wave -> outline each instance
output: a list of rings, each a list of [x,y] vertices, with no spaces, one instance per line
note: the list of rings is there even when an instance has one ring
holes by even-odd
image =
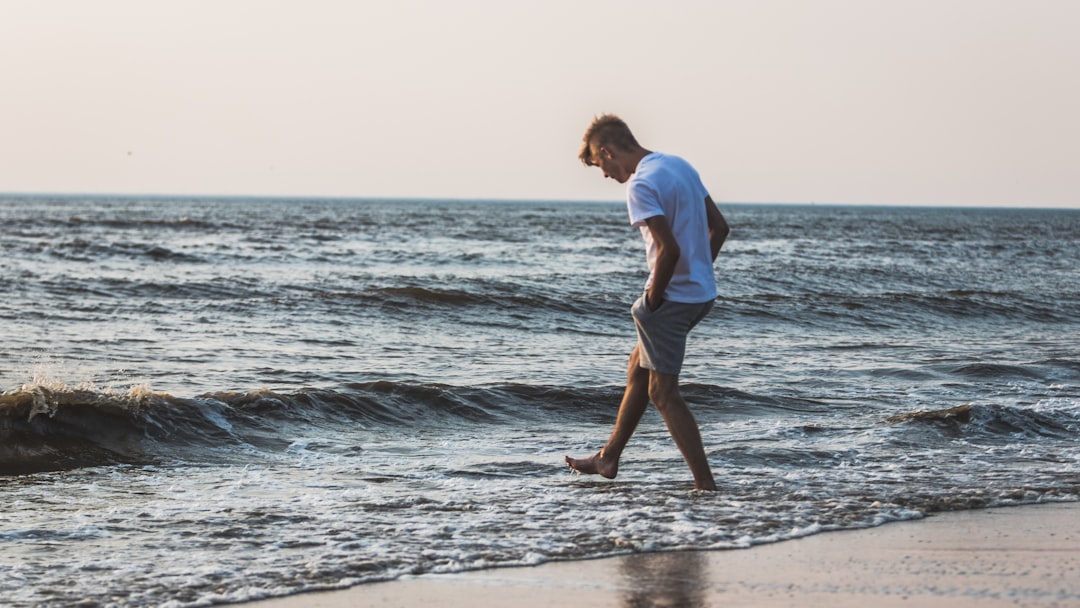
[[[969,404],[946,409],[913,412],[889,417],[886,422],[896,424],[917,424],[945,431],[949,437],[961,437],[978,443],[999,443],[1006,441],[1047,439],[1073,441],[1080,439],[1080,412],[1074,407],[1054,407],[1032,408],[994,404]]]
[[[415,320],[413,315],[452,312],[470,317],[470,322],[486,325],[517,325],[538,315],[561,314],[571,323],[593,324],[595,315],[607,320],[621,317],[629,306],[627,291],[616,294],[595,293],[579,294],[564,286],[480,278],[455,280],[451,286],[441,279],[390,280],[382,284],[375,278],[364,276],[317,285],[271,283],[256,277],[239,275],[210,277],[182,281],[148,275],[141,277],[117,276],[94,277],[70,276],[37,278],[36,286],[58,301],[56,306],[31,309],[30,313],[46,318],[62,315],[72,307],[92,311],[96,305],[108,310],[120,308],[138,313],[157,310],[162,302],[169,302],[169,311],[186,310],[208,315],[242,313],[245,317],[297,312],[345,319],[404,318]]]
[[[0,395],[0,476],[115,464],[154,464],[180,460],[211,461],[286,452],[295,437],[316,429],[345,434],[368,431],[442,432],[490,426],[572,426],[613,424],[622,390],[620,385],[569,388],[520,384],[465,386],[384,381],[345,384],[335,388],[309,388],[292,391],[216,391],[192,397],[180,397],[142,385],[120,390],[37,381]],[[915,412],[888,417],[884,423],[910,429],[894,438],[897,442],[961,438],[979,443],[996,444],[1026,439],[1073,440],[1080,438],[1080,410],[1071,399],[1029,407],[990,404],[970,404],[945,410]],[[687,383],[682,392],[703,424],[764,416],[806,416],[835,415],[839,409],[856,406],[803,398],[757,395],[715,385]],[[813,427],[813,423],[795,422],[802,432]]]
[[[181,307],[219,307],[225,312],[242,310],[247,314],[264,314],[297,309],[340,316],[405,315],[449,310],[474,311],[486,322],[511,323],[543,313],[565,313],[574,320],[596,317],[608,320],[624,315],[638,278],[635,274],[604,277],[603,281],[585,288],[564,276],[483,278],[404,277],[384,278],[359,273],[320,284],[267,281],[262,277],[234,273],[215,276],[196,275],[187,280],[165,279],[158,275],[85,277],[80,275],[40,277],[34,282],[49,294],[61,297],[85,294],[107,299],[110,306],[167,300]],[[1080,315],[1080,297],[1063,290],[1053,298],[1023,293],[910,293],[856,294],[840,292],[793,292],[720,295],[717,314],[754,323],[785,324],[847,330],[855,326],[876,330],[948,327],[964,324],[1069,324]],[[132,255],[204,265],[206,260],[162,247],[146,245],[126,250]]]
[[[185,216],[170,218],[147,217],[141,218],[115,217],[97,217],[75,214],[67,215],[59,214],[53,217],[26,217],[16,218],[12,224],[17,236],[41,236],[45,234],[54,234],[59,231],[68,231],[74,228],[83,229],[104,228],[124,230],[130,229],[173,230],[200,231],[227,229],[244,229],[244,225],[235,223],[206,221]]]
[[[752,320],[796,322],[802,324],[858,323],[875,329],[890,329],[967,321],[980,323],[995,322],[1069,323],[1080,314],[1076,294],[1061,290],[1052,297],[1037,293],[952,291],[932,292],[888,292],[877,294],[861,294],[846,292],[811,292],[804,288],[781,292],[722,296],[718,302],[731,313]]]
[[[29,384],[0,396],[0,476],[115,464],[155,463],[178,459],[212,459],[244,453],[283,452],[291,443],[291,432],[313,427],[348,431],[401,428],[435,430],[497,424],[546,423],[569,420],[609,422],[619,398],[619,388],[569,389],[523,385],[468,387],[381,381],[345,385],[338,389],[304,389],[287,393],[264,389],[246,392],[221,391],[186,398],[140,386],[124,391],[43,383]]]
[[[623,387],[619,386],[572,388],[516,384],[469,386],[378,381],[348,384],[332,389],[220,391],[185,398],[139,386],[121,391],[90,386],[72,387],[60,383],[36,382],[0,395],[0,476],[113,464],[159,463],[174,460],[208,460],[286,451],[294,437],[312,428],[348,433],[376,430],[442,431],[496,425],[613,425]],[[805,399],[758,396],[716,386],[687,383],[683,393],[705,420],[774,412],[814,413],[827,410],[827,404]]]
[[[155,462],[157,454],[156,446],[166,442],[176,445],[211,445],[230,438],[228,424],[212,412],[205,401],[178,399],[166,393],[155,392],[144,386],[134,387],[125,392],[59,385],[31,384],[0,396],[0,474],[7,475],[111,464]]]
[[[145,259],[158,262],[206,263],[203,257],[173,250],[156,242],[110,242],[94,240],[78,237],[59,241],[48,246],[46,252],[52,257],[68,261],[83,262],[95,262],[105,259],[116,257],[132,259]],[[39,245],[32,243],[29,247],[31,253],[36,253]]]

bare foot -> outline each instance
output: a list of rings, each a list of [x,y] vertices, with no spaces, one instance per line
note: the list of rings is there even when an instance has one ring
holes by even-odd
[[[618,460],[612,462],[604,458],[603,450],[590,457],[581,459],[576,459],[566,456],[565,461],[574,470],[584,474],[599,474],[605,478],[612,479],[616,477],[618,470]]]

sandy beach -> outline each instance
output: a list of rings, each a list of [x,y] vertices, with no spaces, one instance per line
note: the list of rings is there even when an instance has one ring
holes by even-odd
[[[1023,606],[1056,607],[1080,606],[1080,503],[1055,503],[935,514],[921,520],[892,523],[869,529],[823,533],[804,538],[741,550],[640,554],[597,560],[553,563],[529,568],[508,568],[449,575],[426,575],[338,590],[245,603],[251,608],[442,607],[493,606],[602,608],[752,606],[906,607]]]

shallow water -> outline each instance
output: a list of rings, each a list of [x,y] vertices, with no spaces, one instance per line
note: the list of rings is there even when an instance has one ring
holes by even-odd
[[[933,510],[1080,499],[1080,211],[722,205],[734,231],[717,264],[721,295],[712,314],[693,334],[683,377],[721,492],[699,495],[656,412],[649,412],[627,450],[616,482],[573,475],[561,463],[563,453],[583,455],[598,449],[611,428],[634,335],[627,312],[645,277],[643,249],[620,204],[517,202],[8,197],[0,199],[0,268],[9,288],[0,303],[4,349],[0,356],[0,603],[10,605],[190,606],[337,587],[420,572],[447,571],[644,551],[735,547],[919,516]],[[967,406],[953,416],[900,418],[907,413]]]

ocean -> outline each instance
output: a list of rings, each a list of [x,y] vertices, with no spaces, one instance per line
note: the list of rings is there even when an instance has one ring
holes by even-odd
[[[647,277],[642,242],[620,203],[51,196],[0,196],[0,318],[0,604],[7,606],[204,606],[389,580],[400,576],[685,549],[730,549],[922,516],[937,511],[1080,499],[1080,210],[721,204],[733,231],[715,266],[721,295],[711,315],[692,333],[682,379],[686,398],[696,415],[720,492],[699,493],[656,411],[649,411],[625,452],[616,481],[573,474],[561,458],[595,453],[611,430],[635,337],[628,310]]]

